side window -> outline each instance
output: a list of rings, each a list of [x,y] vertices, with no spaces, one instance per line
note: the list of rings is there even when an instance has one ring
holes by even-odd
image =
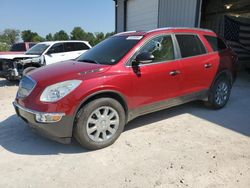
[[[223,50],[227,48],[226,43],[225,45],[224,41],[217,37],[205,35],[204,37],[205,37],[211,46],[214,51],[219,51]]]
[[[58,43],[54,44],[50,49],[49,52],[52,53],[59,53],[64,52],[64,47],[62,43]]]
[[[182,58],[184,58],[198,55],[205,54],[206,52],[206,50],[204,46],[201,41],[197,35],[186,35],[178,34],[176,36],[179,46]]]
[[[64,43],[64,48],[65,52],[67,52],[76,51],[75,46],[73,42],[68,42]]]
[[[77,51],[80,50],[88,50],[89,49],[89,45],[88,47],[85,43],[78,42],[75,42],[75,48]]]
[[[16,43],[15,45],[14,43],[10,50],[11,51],[26,51],[25,43]]]
[[[37,44],[35,43],[29,43],[28,45],[30,49],[32,47]]]
[[[138,54],[142,52],[149,52],[154,55],[155,58],[153,62],[150,63],[161,62],[171,60],[172,60],[175,58],[174,53],[174,48],[171,36],[159,36],[149,41],[146,45],[142,47],[138,53]]]

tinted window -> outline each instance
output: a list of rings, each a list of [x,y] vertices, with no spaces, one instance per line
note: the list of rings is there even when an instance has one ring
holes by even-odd
[[[194,56],[204,54],[206,53],[206,50],[204,46],[200,40],[198,36],[194,35],[176,35],[176,36],[179,46],[182,58]]]
[[[13,44],[13,46],[12,46],[10,51],[26,51],[25,43],[15,43],[17,44]]]
[[[76,51],[75,46],[76,45],[72,42],[66,42],[68,43],[64,43],[64,48],[65,52]]]
[[[37,44],[35,43],[29,43],[28,45],[30,49],[32,47]]]
[[[211,36],[204,36],[207,40],[211,46],[214,51],[220,51],[226,49],[227,47],[225,43],[220,38]]]
[[[154,55],[155,58],[153,62],[150,63],[172,60],[174,59],[174,49],[172,40],[171,36],[159,36],[161,37],[157,37],[151,40],[144,46],[142,48],[137,54],[143,52],[148,52]]]
[[[115,36],[107,39],[90,49],[80,56],[77,60],[79,61],[96,63],[103,64],[107,64],[112,65],[118,63],[128,52],[131,49],[141,40],[142,36]]]
[[[88,50],[89,48],[90,47],[85,44],[86,43],[75,42],[75,49],[78,50]]]
[[[62,43],[58,43],[54,44],[51,48],[50,50],[49,48],[49,52],[52,53],[59,53],[64,52],[64,47]]]
[[[49,46],[49,44],[40,43],[42,44],[37,44],[31,48],[25,53],[28,55],[41,55]]]

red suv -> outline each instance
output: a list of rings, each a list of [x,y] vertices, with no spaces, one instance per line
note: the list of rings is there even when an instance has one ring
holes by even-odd
[[[58,63],[37,69],[21,80],[14,104],[17,114],[33,128],[48,137],[64,143],[69,143],[73,134],[81,145],[89,149],[99,149],[111,145],[119,136],[123,130],[125,124],[138,116],[167,108],[194,100],[203,100],[215,109],[222,108],[228,101],[232,85],[236,76],[237,55],[213,32],[208,30],[185,28],[165,28],[144,32],[128,32],[117,34],[102,42],[79,57],[75,60]]]

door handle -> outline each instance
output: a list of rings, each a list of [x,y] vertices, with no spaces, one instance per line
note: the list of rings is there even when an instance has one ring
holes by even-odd
[[[208,63],[203,66],[206,68],[211,68],[213,65],[214,64]]]
[[[179,70],[174,70],[170,72],[169,75],[174,76],[175,76],[181,73]]]

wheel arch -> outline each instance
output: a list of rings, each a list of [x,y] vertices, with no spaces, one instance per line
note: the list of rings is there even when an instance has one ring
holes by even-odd
[[[218,73],[213,81],[212,85],[210,86],[212,87],[216,81],[217,80],[221,77],[225,77],[229,79],[230,81],[231,87],[233,83],[233,76],[231,72],[229,70],[225,69],[226,70],[223,70]]]
[[[83,106],[96,99],[107,97],[110,98],[117,100],[122,106],[124,108],[126,121],[127,123],[128,117],[128,108],[127,101],[124,95],[119,92],[111,90],[106,90],[102,91],[99,91],[92,94],[85,98],[80,104],[77,108],[74,115],[76,119],[80,110]]]

